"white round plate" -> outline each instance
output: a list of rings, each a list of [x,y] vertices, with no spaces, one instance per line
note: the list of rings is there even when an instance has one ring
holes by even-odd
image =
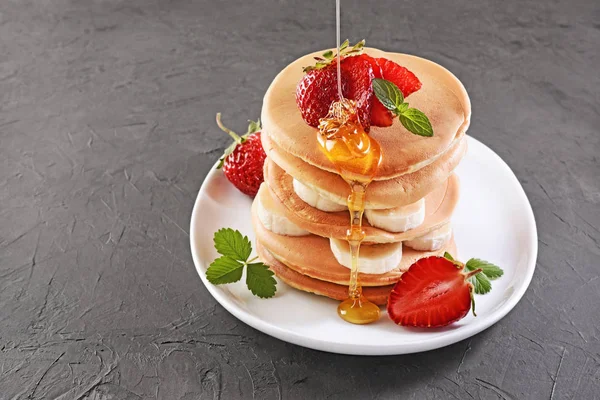
[[[222,306],[239,319],[258,330],[285,341],[310,348],[336,353],[362,355],[393,355],[425,351],[449,345],[479,333],[505,316],[523,296],[533,276],[537,254],[537,232],[532,208],[518,180],[504,161],[481,142],[469,137],[469,151],[456,171],[461,181],[461,198],[452,220],[460,259],[464,261],[472,257],[482,258],[501,266],[505,273],[500,279],[494,281],[492,291],[484,296],[476,295],[477,318],[471,314],[448,327],[435,329],[418,329],[401,327],[394,324],[383,309],[381,320],[373,324],[360,326],[347,323],[340,319],[336,313],[337,301],[296,290],[278,280],[276,297],[263,300],[252,295],[245,285],[245,278],[234,284],[215,286],[206,281],[205,272],[211,262],[218,256],[213,246],[213,233],[221,228],[229,227],[240,231],[254,242],[250,211],[251,199],[241,193],[231,185],[220,171],[213,169],[206,178],[199,192],[192,215],[190,231],[191,249],[196,268],[207,289]]]

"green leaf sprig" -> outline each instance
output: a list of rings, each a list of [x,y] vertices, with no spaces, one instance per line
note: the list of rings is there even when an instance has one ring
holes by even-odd
[[[257,132],[261,130],[261,125],[260,118],[256,121],[249,120],[249,125],[246,133],[241,136],[224,126],[221,120],[221,113],[216,113],[216,122],[220,129],[229,134],[232,139],[234,140],[232,144],[226,148],[223,155],[219,160],[219,164],[217,165],[217,169],[223,168],[222,167],[226,158],[234,151],[237,146],[242,144],[246,142],[248,136]]]
[[[434,135],[433,128],[427,116],[422,112],[415,108],[409,108],[409,104],[404,101],[404,97],[402,92],[394,83],[384,79],[376,78],[372,82],[373,91],[377,98],[382,104],[386,108],[398,116],[400,121],[405,128],[412,133],[421,136],[430,137]]]
[[[322,69],[330,65],[337,58],[337,53],[335,53],[331,50],[323,53],[321,57],[313,57],[317,61],[315,65],[302,68],[304,73],[314,70]],[[365,40],[364,39],[353,45],[355,46],[350,47],[349,40],[346,40],[341,44],[339,49],[340,57],[345,57],[351,55],[357,55],[361,53],[363,49],[365,44]]]
[[[467,273],[481,268],[481,272],[467,279],[473,284],[474,292],[477,294],[486,294],[490,292],[492,288],[492,284],[491,281],[500,278],[505,273],[501,268],[487,261],[475,258],[471,258],[464,266],[464,272]],[[444,257],[452,262],[462,264],[458,262],[447,252],[445,252]]]
[[[239,231],[228,228],[223,228],[214,233],[214,245],[217,251],[221,256],[212,262],[206,272],[206,276],[209,282],[216,285],[232,283],[240,280],[242,276],[244,267],[246,267],[246,284],[249,290],[255,295],[261,298],[269,298],[274,296],[276,292],[276,281],[273,277],[274,273],[266,265],[261,262],[255,262],[257,257],[249,260],[252,251],[252,247],[250,241],[247,236],[243,236]]]

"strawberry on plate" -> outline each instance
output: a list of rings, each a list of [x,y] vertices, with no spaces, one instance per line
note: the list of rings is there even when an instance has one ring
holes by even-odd
[[[264,162],[266,158],[266,154],[262,146],[260,137],[261,131],[260,120],[256,122],[250,121],[247,133],[241,136],[232,131],[224,126],[221,121],[221,115],[219,112],[216,117],[217,124],[222,130],[230,135],[235,140],[225,151],[217,167],[222,169],[227,178],[238,190],[251,197],[255,197],[261,184],[264,180],[263,171]]]
[[[390,295],[387,306],[388,315],[397,325],[419,327],[440,327],[448,325],[465,317],[472,308],[475,316],[474,293],[485,294],[491,290],[490,280],[499,278],[503,273],[502,269],[488,262],[477,259],[471,259],[465,265],[455,260],[447,253],[442,257],[432,256],[418,260],[403,274],[401,279],[394,287]]]

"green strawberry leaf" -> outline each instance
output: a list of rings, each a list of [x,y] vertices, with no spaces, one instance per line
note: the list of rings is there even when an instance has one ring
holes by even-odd
[[[228,228],[222,228],[214,234],[214,244],[218,253],[224,256],[228,256],[237,261],[246,262],[251,254],[252,248],[250,241],[247,236],[243,236],[239,231]]]
[[[267,266],[262,263],[253,263],[247,265],[247,270],[246,283],[251,292],[255,295],[262,298],[269,298],[274,296],[276,291],[276,281],[273,277],[274,273]]]
[[[489,280],[494,280],[502,276],[503,276],[504,272],[501,268],[487,261],[479,259],[473,258],[467,262],[466,267],[472,270],[479,268],[481,268]]]
[[[238,144],[239,143],[233,142],[225,150],[222,157],[219,159],[219,163],[216,168],[220,170],[223,166],[225,159],[234,151]]]
[[[243,270],[244,264],[237,261],[227,256],[222,256],[212,262],[206,272],[206,276],[210,283],[217,285],[236,282],[241,279]]]
[[[240,280],[243,274],[244,267],[246,267],[246,284],[250,291],[255,295],[262,298],[269,298],[274,296],[277,282],[273,276],[274,274],[266,265],[260,262],[253,263],[258,257],[248,260],[252,251],[251,243],[247,236],[243,236],[239,231],[228,228],[223,228],[214,233],[214,244],[216,249],[222,256],[212,262],[206,272],[206,276],[209,282],[216,285],[236,282]]]
[[[249,120],[249,124],[247,132],[244,136],[244,138],[261,130],[261,123],[259,118],[257,121],[255,121]]]
[[[303,68],[303,72],[307,73],[311,71],[316,70],[322,69],[331,65],[337,58],[337,54],[332,49],[322,54],[322,57],[313,57],[317,62],[313,65],[307,66]],[[362,52],[366,41],[362,40],[350,48],[349,41],[345,40],[340,46],[339,50],[339,54],[341,58],[351,55],[356,55]]]
[[[478,294],[484,294],[488,293],[491,289],[491,283],[487,276],[482,272],[480,272],[475,275],[467,279],[473,284],[474,293]],[[468,262],[464,267],[464,272],[468,272],[473,271],[480,267],[474,267],[472,263],[470,266]]]
[[[445,252],[443,256],[445,258],[449,260],[450,261],[455,261],[455,260],[449,252]]]

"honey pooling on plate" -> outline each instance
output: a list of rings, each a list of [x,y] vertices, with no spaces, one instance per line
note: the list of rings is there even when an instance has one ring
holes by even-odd
[[[366,324],[379,320],[380,308],[365,298],[358,278],[359,268],[359,256],[360,246],[365,236],[362,226],[362,221],[367,187],[374,177],[381,162],[382,156],[379,144],[365,132],[358,117],[355,102],[340,96],[340,100],[332,103],[328,115],[320,120],[318,138],[321,149],[350,187],[351,191],[347,201],[350,214],[350,226],[347,232],[346,238],[349,244],[351,255],[351,271],[348,298],[338,305],[338,314],[342,319],[355,324]]]

